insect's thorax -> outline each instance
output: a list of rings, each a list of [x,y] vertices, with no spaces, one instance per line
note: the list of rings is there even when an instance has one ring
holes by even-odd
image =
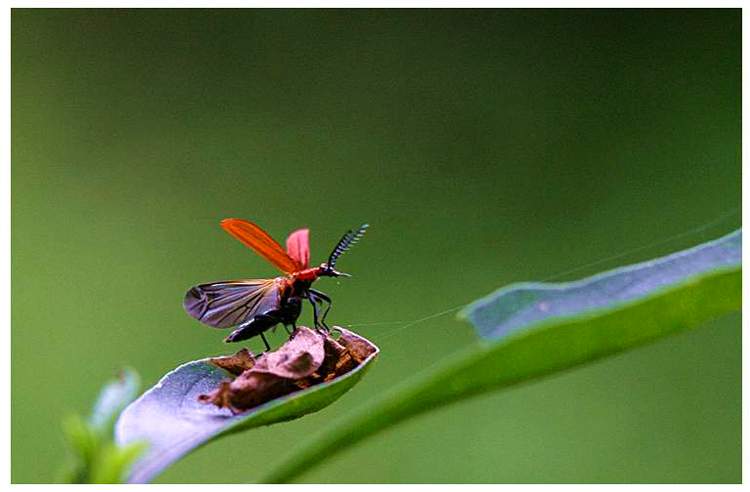
[[[296,296],[301,295],[309,289],[311,285],[320,275],[320,266],[299,271],[291,274],[287,277],[288,283],[289,295]]]
[[[320,275],[321,267],[315,267],[299,271],[290,275],[295,282],[299,281],[313,283]]]

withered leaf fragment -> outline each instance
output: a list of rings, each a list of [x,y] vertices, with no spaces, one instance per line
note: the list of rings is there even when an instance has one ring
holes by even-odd
[[[240,375],[244,371],[253,367],[256,361],[253,355],[245,347],[236,353],[230,356],[215,357],[210,359],[211,363],[227,371],[236,376]]]
[[[364,339],[342,328],[336,328],[341,334],[338,340],[325,333],[300,326],[292,335],[277,351],[265,353],[256,360],[245,348],[231,356],[210,359],[211,363],[236,376],[234,380],[221,382],[218,388],[207,394],[203,394],[198,397],[200,402],[213,404],[221,408],[228,408],[234,413],[239,413],[271,400],[317,384],[329,381],[354,369],[378,349]]]

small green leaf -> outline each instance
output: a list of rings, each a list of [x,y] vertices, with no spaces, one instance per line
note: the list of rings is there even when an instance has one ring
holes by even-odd
[[[121,483],[127,467],[133,460],[142,447],[134,445],[125,449],[119,449],[112,443],[114,422],[122,409],[136,397],[140,385],[137,373],[131,369],[124,368],[116,379],[109,381],[100,392],[88,419],[84,419],[78,415],[71,415],[63,423],[63,431],[73,454],[69,464],[63,469],[62,480],[67,483]]]
[[[110,484],[121,483],[127,473],[130,466],[146,449],[146,444],[142,442],[138,442],[123,446],[117,446],[111,442],[101,449],[94,467],[90,481],[91,483],[104,484]]]
[[[266,482],[287,482],[320,463],[320,456],[328,457],[403,420],[464,398],[531,380],[647,343],[666,336],[690,329],[741,307],[741,231],[719,239],[657,260],[615,270],[580,281],[562,284],[521,284],[503,289],[469,306],[461,315],[474,323],[482,339],[444,362],[406,381],[349,415],[340,418],[291,454],[283,464],[266,477]]]
[[[364,340],[371,348],[371,352],[362,363],[349,372],[332,380],[309,387],[269,401],[243,413],[233,414],[229,409],[201,403],[198,396],[210,393],[232,376],[229,372],[212,364],[208,358],[186,363],[167,374],[159,382],[123,411],[115,429],[116,441],[122,446],[141,440],[149,445],[147,451],[132,467],[128,482],[135,483],[148,482],[170,464],[194,449],[221,436],[265,425],[291,420],[319,410],[332,403],[359,381],[372,361],[377,357],[378,348]]]
[[[68,464],[64,467],[62,475],[62,481],[66,483],[85,483],[89,481],[89,474],[102,440],[100,434],[90,426],[88,422],[78,415],[70,415],[63,422],[63,432],[70,448],[72,455]]]

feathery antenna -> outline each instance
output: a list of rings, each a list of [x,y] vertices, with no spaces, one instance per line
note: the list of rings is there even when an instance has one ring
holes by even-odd
[[[344,234],[330,255],[327,263],[332,269],[335,265],[337,259],[363,236],[370,224],[362,224],[356,231],[350,230]]]

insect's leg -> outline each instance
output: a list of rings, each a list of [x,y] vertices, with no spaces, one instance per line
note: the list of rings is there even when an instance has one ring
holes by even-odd
[[[290,341],[292,339],[297,329],[296,322],[296,321],[288,325],[286,324],[285,323],[284,328],[289,337]]]
[[[327,306],[321,318],[321,322],[323,326],[329,329],[328,325],[325,322],[326,317],[332,306],[332,302],[331,298],[327,295],[319,291],[312,289],[310,289],[311,294],[317,298],[318,302],[326,302]]]
[[[322,326],[319,321],[318,310],[317,300],[313,294],[310,294],[308,298],[313,308],[314,322],[315,328],[318,329]],[[327,327],[326,330],[327,332]]]
[[[263,332],[261,332],[260,335],[265,345],[267,353],[271,351],[271,348]]]

